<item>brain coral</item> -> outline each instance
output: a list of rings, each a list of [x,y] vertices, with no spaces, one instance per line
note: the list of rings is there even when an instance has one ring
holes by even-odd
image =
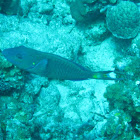
[[[140,12],[138,8],[133,2],[127,1],[122,1],[117,5],[113,7],[109,8],[108,8],[106,16],[106,21],[108,29],[111,31],[114,36],[119,38],[126,39],[134,38],[137,34],[139,32],[140,26]]]

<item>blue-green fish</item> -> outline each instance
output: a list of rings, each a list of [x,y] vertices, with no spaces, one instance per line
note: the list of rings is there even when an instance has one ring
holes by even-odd
[[[68,80],[74,80],[74,81],[90,79],[97,79],[112,80],[116,80],[115,78],[111,76],[112,71],[102,71],[94,72],[76,63],[64,58],[54,54],[48,53],[43,52],[39,51],[29,48],[23,46],[19,46],[19,47],[12,48],[3,50],[2,54],[4,55],[7,60],[16,66],[23,70],[39,75],[47,77],[51,79]]]

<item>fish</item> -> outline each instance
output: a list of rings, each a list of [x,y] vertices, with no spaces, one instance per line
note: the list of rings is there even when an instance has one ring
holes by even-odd
[[[55,54],[43,52],[30,48],[23,46],[19,46],[17,47],[5,49],[2,52],[3,56],[11,63],[21,69],[28,72],[39,75],[44,77],[48,77],[49,79],[68,80],[76,81],[92,79],[112,80],[116,80],[116,78],[114,72],[115,71],[95,71],[95,72],[79,64],[67,59],[62,57]]]

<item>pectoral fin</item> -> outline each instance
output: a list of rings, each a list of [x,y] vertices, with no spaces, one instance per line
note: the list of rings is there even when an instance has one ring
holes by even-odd
[[[34,73],[39,75],[43,75],[44,74],[47,67],[48,61],[49,60],[44,59],[42,60],[38,63],[33,65],[27,69],[26,70],[26,71]]]

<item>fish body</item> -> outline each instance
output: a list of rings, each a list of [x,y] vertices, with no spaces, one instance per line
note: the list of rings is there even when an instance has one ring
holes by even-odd
[[[78,80],[95,79],[114,80],[116,79],[114,78],[109,76],[112,71],[106,71],[94,72],[74,62],[59,56],[54,54],[48,53],[43,52],[39,51],[29,48],[23,46],[19,46],[19,47],[12,48],[3,50],[2,54],[3,54],[6,59],[13,64],[23,70],[39,75],[50,78],[50,79],[69,80]]]

